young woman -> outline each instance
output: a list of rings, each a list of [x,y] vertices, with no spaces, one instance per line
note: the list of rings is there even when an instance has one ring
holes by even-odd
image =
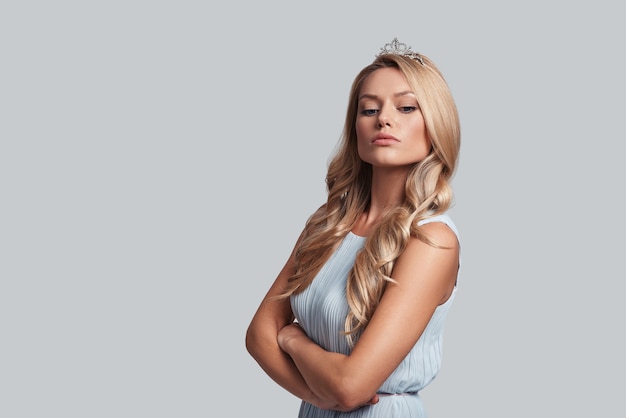
[[[308,220],[289,258],[257,310],[247,330],[246,345],[249,352],[274,381],[302,400],[299,417],[426,417],[419,392],[435,378],[441,366],[444,321],[455,295],[460,263],[458,233],[447,212],[452,202],[451,179],[455,170],[460,146],[460,129],[456,106],[443,76],[431,60],[395,39],[382,48],[375,60],[358,74],[351,89],[341,146],[330,163],[326,177],[328,199]]]

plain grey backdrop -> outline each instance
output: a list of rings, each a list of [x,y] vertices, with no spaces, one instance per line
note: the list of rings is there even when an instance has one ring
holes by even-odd
[[[0,407],[1,417],[295,417],[299,401],[272,382],[244,350],[245,328],[286,258],[307,217],[323,201],[326,164],[340,135],[351,79],[394,36],[436,61],[446,77],[458,104],[462,126],[461,161],[454,182],[457,200],[451,214],[461,230],[463,266],[458,296],[448,319],[442,372],[422,394],[431,417],[615,417],[623,415],[624,340],[623,336],[624,181],[624,21],[615,1],[402,1],[230,2],[118,0],[91,2],[4,1],[0,7]]]

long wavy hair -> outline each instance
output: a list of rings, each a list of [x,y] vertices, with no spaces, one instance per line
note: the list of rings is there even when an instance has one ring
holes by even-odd
[[[427,217],[445,212],[451,205],[453,197],[450,181],[454,173],[460,148],[460,127],[457,109],[447,83],[439,70],[429,58],[422,55],[423,64],[409,57],[384,53],[359,72],[352,84],[343,132],[337,150],[329,163],[326,177],[327,201],[308,219],[295,251],[296,267],[282,296],[286,297],[303,291],[312,281],[338,244],[352,228],[360,215],[369,208],[371,194],[372,166],[359,158],[357,147],[356,122],[358,107],[358,98],[364,81],[374,72],[382,68],[396,68],[403,74],[416,97],[426,125],[426,131],[432,145],[428,157],[413,165],[406,179],[404,199],[397,207],[386,214],[370,233],[349,274],[347,282],[347,297],[349,312],[345,322],[345,333],[350,344],[354,344],[356,337],[367,325],[383,294],[387,284],[393,281],[391,274],[396,260],[403,251],[412,236],[434,245],[418,228],[418,222]]]

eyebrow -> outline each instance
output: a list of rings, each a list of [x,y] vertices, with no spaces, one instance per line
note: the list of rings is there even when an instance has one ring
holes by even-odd
[[[414,95],[414,92],[412,91],[403,91],[394,94],[394,97],[398,97],[408,95]],[[365,98],[374,99],[378,99],[378,96],[373,94],[364,94],[359,97],[359,101]]]

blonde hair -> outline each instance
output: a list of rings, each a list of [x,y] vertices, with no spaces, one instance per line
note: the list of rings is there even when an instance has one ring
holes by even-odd
[[[372,167],[360,159],[357,150],[356,122],[359,93],[365,80],[374,72],[382,68],[396,68],[403,74],[418,101],[432,146],[429,155],[412,167],[406,181],[404,202],[386,215],[370,233],[349,274],[346,288],[349,311],[345,324],[345,331],[350,345],[368,323],[388,283],[395,263],[412,236],[432,244],[417,227],[419,221],[429,216],[445,212],[451,205],[453,196],[450,182],[456,167],[460,146],[460,128],[457,110],[449,88],[441,73],[429,58],[422,55],[423,64],[409,57],[386,53],[378,57],[358,74],[352,84],[344,127],[339,147],[329,164],[326,177],[327,201],[308,219],[295,251],[296,265],[295,273],[289,278],[283,297],[302,292],[312,281],[338,244],[352,228],[359,216],[367,209],[370,202]]]

